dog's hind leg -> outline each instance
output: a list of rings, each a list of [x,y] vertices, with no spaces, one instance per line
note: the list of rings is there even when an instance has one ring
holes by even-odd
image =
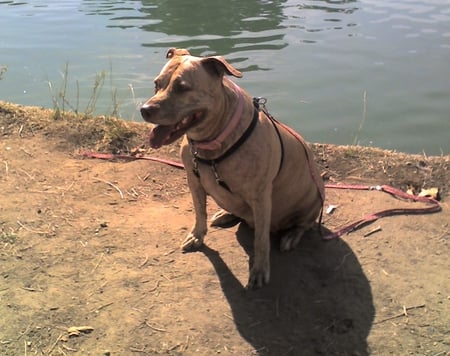
[[[280,246],[280,250],[284,252],[287,251],[294,249],[299,243],[304,234],[306,230],[303,226],[294,226],[294,227],[284,232],[281,238]]]
[[[210,226],[212,227],[225,228],[229,228],[234,226],[241,222],[242,220],[238,217],[222,209],[221,209],[214,214],[211,220],[211,222]]]

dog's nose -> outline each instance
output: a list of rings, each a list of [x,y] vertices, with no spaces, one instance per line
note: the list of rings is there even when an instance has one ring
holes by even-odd
[[[157,105],[149,105],[145,104],[140,108],[141,115],[145,121],[150,121],[151,117],[156,114],[159,110],[159,106]]]

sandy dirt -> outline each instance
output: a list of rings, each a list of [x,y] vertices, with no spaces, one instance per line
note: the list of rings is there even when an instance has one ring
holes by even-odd
[[[138,146],[148,154],[176,159],[178,149],[176,144],[157,152],[145,148],[148,125],[106,118],[82,118],[71,114],[55,115],[53,111],[0,103],[0,355],[7,355],[336,355],[450,355],[450,272],[449,245],[450,233],[449,156],[433,157],[410,155],[371,148],[314,144],[316,156],[327,183],[389,184],[402,189],[439,187],[442,212],[426,215],[405,215],[383,218],[339,239],[324,242],[317,233],[308,234],[294,252],[280,253],[275,239],[271,255],[272,273],[270,285],[255,291],[245,291],[252,251],[252,231],[244,225],[228,229],[210,229],[205,246],[198,252],[183,254],[178,247],[193,223],[193,211],[184,171],[158,163],[141,160],[127,162],[84,159],[78,153],[82,148],[127,154]],[[400,200],[377,191],[352,191],[327,189],[327,204],[337,205],[336,211],[324,216],[324,228],[333,230],[366,214],[395,207],[415,207],[423,204]],[[217,208],[211,199],[207,208],[212,214]],[[379,227],[379,231],[365,235]]]

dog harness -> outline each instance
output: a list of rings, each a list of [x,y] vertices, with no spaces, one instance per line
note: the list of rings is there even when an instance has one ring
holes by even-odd
[[[213,159],[206,159],[199,156],[197,149],[197,144],[191,140],[189,140],[190,147],[193,158],[193,173],[198,177],[200,176],[198,166],[199,163],[205,164],[210,166],[215,178],[217,183],[224,188],[231,192],[230,188],[228,186],[218,173],[216,167],[217,164],[224,160],[236,151],[250,136],[257,124],[259,115],[259,111],[255,106],[253,118],[250,124],[246,130],[240,138],[225,152],[217,158]]]
[[[241,89],[232,81],[239,95],[239,100],[238,107],[227,128],[214,140],[207,142],[196,142],[189,140],[190,147],[193,158],[193,172],[196,177],[200,177],[198,166],[199,162],[210,166],[216,181],[219,185],[230,192],[232,191],[223,179],[222,179],[217,171],[216,165],[231,155],[246,141],[253,131],[257,124],[260,110],[262,111],[272,124],[277,134],[281,148],[281,155],[278,173],[281,171],[284,159],[284,146],[279,127],[283,128],[296,138],[303,146],[308,163],[308,166],[311,177],[315,184],[320,198],[322,207],[319,219],[319,224],[321,223],[325,198],[325,194],[319,181],[320,178],[315,175],[313,168],[314,161],[306,147],[306,143],[300,135],[292,129],[275,119],[268,111],[265,106],[267,99],[260,97],[253,97],[254,113],[253,118],[249,126],[243,134],[227,151],[217,158],[213,159],[206,159],[199,156],[197,148],[208,149],[212,149],[209,143],[214,142],[219,144],[219,149],[223,141],[231,132],[230,127],[237,127],[236,119],[237,121],[242,113],[241,101],[243,100]],[[226,135],[222,134],[226,131]],[[240,112],[239,117],[237,114]]]

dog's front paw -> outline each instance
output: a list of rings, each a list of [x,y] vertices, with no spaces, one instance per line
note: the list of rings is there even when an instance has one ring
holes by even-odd
[[[199,249],[202,245],[204,240],[204,235],[197,235],[193,233],[189,233],[183,242],[182,241],[181,247],[182,251],[186,252],[195,250]]]
[[[246,288],[249,289],[255,289],[263,287],[264,285],[269,283],[270,277],[270,267],[268,266],[261,268],[255,268],[255,266],[254,265],[251,269],[248,283]]]

